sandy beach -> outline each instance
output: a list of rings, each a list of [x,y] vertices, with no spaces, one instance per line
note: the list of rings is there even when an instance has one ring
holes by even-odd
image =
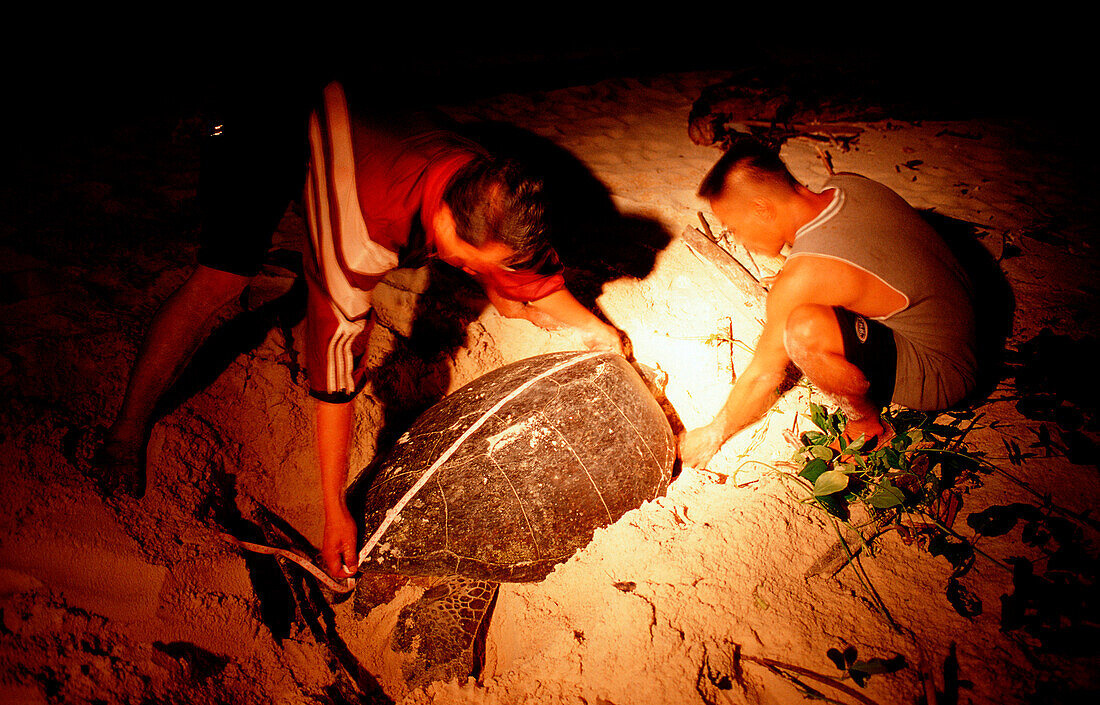
[[[302,370],[302,305],[294,263],[305,229],[300,204],[291,205],[279,228],[268,266],[176,387],[149,441],[149,491],[143,500],[102,498],[88,474],[97,434],[114,416],[149,317],[191,270],[195,249],[194,200],[199,168],[189,114],[118,125],[106,140],[31,164],[2,193],[10,211],[0,243],[0,396],[3,510],[0,516],[0,700],[6,703],[571,703],[593,705],[802,702],[813,691],[838,703],[916,703],[935,690],[938,704],[1090,703],[1100,689],[1094,597],[1073,612],[1073,600],[1095,589],[1097,523],[1090,513],[1098,500],[1096,380],[1083,365],[1096,350],[1095,171],[1075,135],[1006,116],[851,121],[859,136],[846,143],[794,134],[780,152],[798,180],[817,190],[832,169],[859,173],[888,185],[915,207],[960,223],[999,269],[1015,300],[1006,369],[980,404],[964,444],[996,467],[965,488],[953,530],[980,548],[969,571],[953,580],[953,564],[895,531],[885,532],[853,562],[837,556],[836,522],[800,494],[781,464],[795,452],[791,439],[812,428],[809,405],[831,403],[809,384],[796,385],[766,417],[726,444],[707,470],[683,469],[662,496],[629,512],[541,582],[500,585],[479,676],[411,687],[388,640],[401,612],[428,589],[423,579],[401,586],[389,601],[364,613],[357,599],[319,599],[312,619],[294,595],[317,594],[296,567],[245,554],[227,539],[274,513],[317,547],[323,530],[308,398]],[[685,228],[721,227],[695,190],[721,151],[688,138],[688,114],[704,90],[729,78],[729,71],[612,77],[588,84],[441,103],[439,109],[459,122],[516,140],[546,157],[577,230],[560,252],[579,296],[630,336],[638,362],[667,373],[667,398],[688,429],[711,420],[749,359],[761,325],[735,287],[680,237]],[[502,318],[459,272],[401,272],[379,287],[380,328],[371,355],[401,354],[400,396],[412,407],[429,402],[504,364],[544,352],[582,349],[578,335]],[[1064,532],[1042,544],[1019,523],[998,535],[977,536],[967,516],[1020,504],[1061,519]],[[373,458],[386,411],[379,393],[359,397],[353,469]],[[1064,588],[1057,607],[1023,595],[1011,569],[1021,557]],[[459,321],[456,344],[426,353],[415,329],[416,315]],[[859,685],[828,654],[851,648],[862,661],[902,659]],[[1024,624],[1005,623],[1006,596],[1030,600]],[[440,281],[458,287],[452,298],[417,302]],[[778,272],[783,260],[753,260],[762,277]],[[964,590],[972,613],[961,614],[951,586]],[[1045,418],[1026,403],[1056,398]]]

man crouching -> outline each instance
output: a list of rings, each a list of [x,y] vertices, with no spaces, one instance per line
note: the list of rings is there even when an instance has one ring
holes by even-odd
[[[738,377],[724,406],[711,423],[686,433],[679,448],[685,466],[703,467],[733,435],[762,416],[779,398],[791,364],[837,403],[849,420],[844,434],[853,440],[865,435],[869,448],[893,432],[881,421],[881,409],[892,402],[911,409],[932,411],[951,407],[975,388],[977,373],[974,311],[970,280],[943,240],[920,214],[889,188],[856,174],[837,174],[828,180],[821,192],[813,192],[795,180],[777,154],[750,140],[741,140],[722,156],[704,179],[698,192],[734,238],[752,252],[776,256],[789,244],[789,256],[767,295],[766,324],[748,368]]]

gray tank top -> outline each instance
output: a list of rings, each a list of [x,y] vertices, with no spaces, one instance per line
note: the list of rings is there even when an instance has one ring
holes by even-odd
[[[819,216],[799,230],[789,256],[818,255],[842,260],[871,273],[907,297],[907,306],[879,320],[894,331],[897,345],[897,376],[893,402],[916,410],[935,410],[950,407],[973,389],[976,379],[975,326],[971,282],[943,239],[912,207],[886,186],[855,174],[837,174],[823,188],[836,190],[833,202]]]

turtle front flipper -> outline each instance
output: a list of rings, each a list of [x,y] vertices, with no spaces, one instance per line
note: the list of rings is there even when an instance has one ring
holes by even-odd
[[[500,583],[454,575],[442,578],[417,601],[403,609],[394,630],[391,645],[394,651],[404,654],[403,672],[409,688],[415,689],[434,681],[445,681],[479,675],[484,663],[485,638]]]

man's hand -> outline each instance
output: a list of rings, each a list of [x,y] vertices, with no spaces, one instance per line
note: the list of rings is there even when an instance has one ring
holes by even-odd
[[[711,459],[719,450],[726,440],[720,430],[716,428],[711,424],[692,430],[681,436],[679,449],[681,460],[686,467],[704,468]]]
[[[582,341],[589,350],[609,351],[624,357],[628,357],[623,338],[623,333],[614,327],[603,323],[597,319],[592,326],[580,329]]]
[[[357,534],[354,522],[346,507],[341,502],[341,507],[331,516],[327,516],[325,526],[322,548],[322,558],[326,572],[335,579],[341,580],[353,575],[358,569],[358,558],[356,550],[356,542]]]
[[[546,315],[578,331],[585,346],[591,350],[606,350],[630,359],[629,340],[624,341],[624,334],[613,326],[606,323],[578,302],[574,296],[566,289],[560,289],[539,300],[527,303],[529,308]]]

